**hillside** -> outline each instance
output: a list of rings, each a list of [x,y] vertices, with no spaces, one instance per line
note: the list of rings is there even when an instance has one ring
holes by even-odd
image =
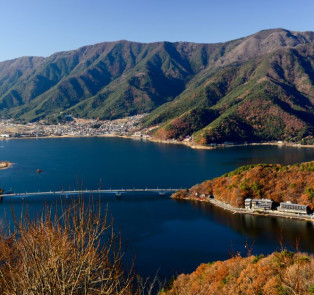
[[[309,45],[301,45],[294,49],[288,48],[280,49],[265,56],[255,58],[240,65],[231,65],[220,69],[215,73],[210,75],[199,84],[198,80],[173,101],[155,110],[146,120],[146,125],[162,124],[154,136],[164,139],[174,138],[179,140],[192,135],[195,142],[203,144],[230,142],[241,142],[278,140],[299,141],[307,137],[311,142],[314,132],[314,55],[313,44]],[[206,120],[202,119],[206,112]]]
[[[169,288],[161,293],[164,295],[179,295],[183,294],[188,295],[196,294],[200,295],[215,294],[244,294],[248,295],[259,294],[294,294],[307,295],[314,294],[314,258],[306,254],[289,252],[284,250],[265,257],[262,255],[245,257],[235,256],[229,260],[210,263],[201,265],[191,274],[182,274],[177,277]]]
[[[285,166],[280,164],[262,164],[243,166],[233,171],[215,179],[206,181],[200,184],[194,186],[190,189],[177,192],[173,195],[173,198],[185,198],[198,199],[201,194],[212,195],[218,200],[238,208],[244,208],[244,199],[248,198],[257,199],[263,198],[270,199],[277,203],[289,201],[293,203],[308,205],[314,211],[314,162],[307,162],[305,163]]]
[[[43,119],[57,121],[63,113],[70,113],[74,116],[88,118],[113,119],[143,113],[151,113],[143,120],[143,127],[157,127],[152,134],[155,138],[180,140],[193,135],[193,141],[202,144],[232,142],[282,140],[307,143],[313,143],[314,127],[314,32],[294,32],[282,29],[273,29],[259,32],[247,37],[223,43],[211,44],[200,44],[185,42],[159,42],[146,44],[126,41],[106,42],[80,48],[76,50],[56,53],[46,58],[38,57],[24,57],[0,63],[0,116],[27,121],[37,121]]]
[[[61,111],[67,111],[77,116],[84,117],[98,117],[107,119],[148,112],[173,99],[185,89],[186,82],[194,75],[206,67],[209,61],[209,57],[216,53],[222,45],[216,44],[173,43],[165,42],[146,44],[124,41],[107,42],[81,48],[73,51],[57,53],[47,58],[22,58],[11,61],[0,63],[0,110],[3,114],[27,120],[37,120],[50,115],[56,115]]]

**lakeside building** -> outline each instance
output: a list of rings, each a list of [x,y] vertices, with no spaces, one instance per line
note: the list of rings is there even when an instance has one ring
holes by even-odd
[[[259,209],[266,210],[271,210],[273,205],[273,201],[268,199],[251,199],[247,198],[249,199],[245,199],[245,209],[250,210],[261,210]]]
[[[0,134],[0,137],[3,138],[10,138],[10,134]]]
[[[308,214],[309,212],[309,207],[305,205],[295,204],[288,201],[289,202],[281,202],[279,207],[276,209],[281,212],[285,212],[299,214]]]
[[[245,200],[245,209],[250,210],[251,209],[252,199],[248,198],[246,199]]]
[[[289,202],[281,202],[279,206],[277,208],[273,208],[274,204],[275,203],[271,200],[267,199],[254,199],[247,198],[244,202],[244,206],[246,210],[265,210],[265,211],[274,209],[275,210],[284,213],[291,213],[303,215],[308,215],[310,214],[310,210],[308,206],[306,205],[295,204],[288,201]],[[314,217],[314,214],[310,215]]]

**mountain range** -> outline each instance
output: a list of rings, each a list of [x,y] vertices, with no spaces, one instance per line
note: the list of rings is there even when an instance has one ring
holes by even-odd
[[[139,43],[126,41],[108,42],[83,47],[76,50],[56,53],[46,58],[40,57],[23,57],[0,63],[0,117],[5,118],[12,118],[27,122],[46,120],[53,122],[60,120],[64,114],[71,114],[76,117],[107,119],[112,119],[144,113],[149,113],[143,120],[143,128],[149,128],[152,136],[162,139],[174,139],[181,140],[191,136],[195,142],[202,144],[231,142],[282,140],[309,143],[313,143],[314,125],[314,32],[295,32],[282,29],[272,29],[259,32],[250,36],[227,42],[212,44],[200,44],[185,42],[174,42]]]

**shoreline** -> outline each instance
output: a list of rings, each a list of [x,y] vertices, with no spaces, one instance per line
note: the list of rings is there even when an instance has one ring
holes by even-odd
[[[290,213],[282,213],[278,211],[264,211],[266,212],[260,211],[248,211],[247,209],[243,208],[237,208],[230,205],[214,199],[206,199],[184,198],[181,199],[177,198],[172,198],[175,200],[182,200],[193,201],[209,203],[213,205],[233,213],[234,214],[244,214],[267,217],[268,216],[275,217],[279,217],[289,219],[295,219],[305,221],[309,221],[313,223],[314,223],[314,218],[312,218],[305,216],[300,216],[296,214]]]
[[[113,138],[121,138],[153,142],[156,143],[168,144],[183,145],[193,149],[206,150],[210,150],[222,148],[226,148],[246,146],[256,146],[260,145],[273,146],[283,147],[284,146],[299,148],[314,148],[314,145],[304,145],[296,143],[284,142],[280,143],[276,142],[259,142],[236,144],[218,144],[215,146],[210,146],[198,144],[191,142],[186,142],[174,140],[165,140],[148,137],[137,136],[131,135],[107,134],[97,135],[93,136],[87,135],[63,135],[59,136],[53,135],[48,136],[32,137],[20,137],[0,138],[0,141],[12,140],[16,139],[20,140],[21,139],[36,139],[59,138],[104,138],[108,137]]]
[[[173,140],[165,140],[150,138],[146,139],[152,142],[153,142],[169,144],[179,144],[187,146],[193,149],[211,149],[226,148],[235,147],[248,146],[267,145],[280,146],[285,146],[303,148],[314,148],[314,145],[304,145],[296,143],[284,142],[280,143],[276,142],[255,142],[249,143],[229,144],[218,144],[214,146],[210,146],[206,145],[196,144],[192,142],[185,142]]]

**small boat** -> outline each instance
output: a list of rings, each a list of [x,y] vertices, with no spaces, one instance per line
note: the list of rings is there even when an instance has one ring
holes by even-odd
[[[159,192],[160,197],[161,196],[165,196],[166,193],[164,192]]]
[[[116,193],[116,198],[119,199],[120,199],[122,194],[119,192]]]

